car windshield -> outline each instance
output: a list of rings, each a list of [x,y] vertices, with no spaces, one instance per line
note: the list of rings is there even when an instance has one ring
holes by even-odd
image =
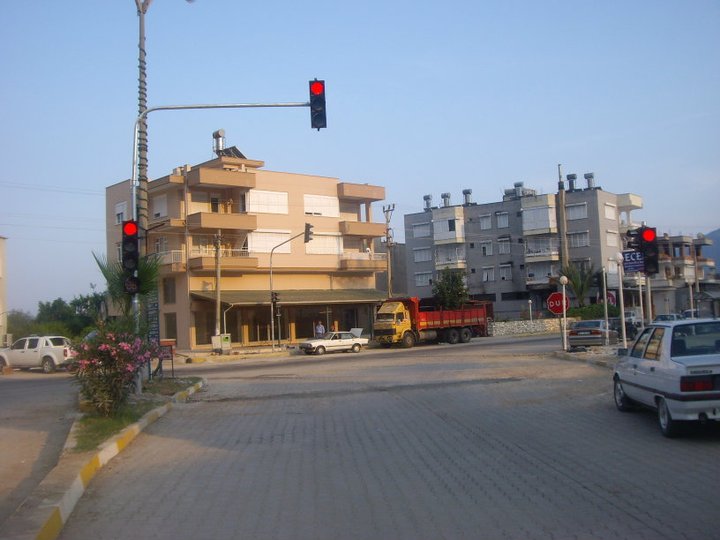
[[[378,313],[376,317],[378,321],[392,321],[394,317],[394,313]]]
[[[676,325],[673,329],[671,347],[671,355],[675,357],[686,356],[707,355],[720,353],[720,322],[706,322],[700,323]]]

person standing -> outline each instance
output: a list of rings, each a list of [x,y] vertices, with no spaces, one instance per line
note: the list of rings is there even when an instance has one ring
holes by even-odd
[[[320,337],[324,336],[325,332],[325,329],[322,323],[322,321],[318,320],[316,325],[315,328],[315,335],[316,337]]]

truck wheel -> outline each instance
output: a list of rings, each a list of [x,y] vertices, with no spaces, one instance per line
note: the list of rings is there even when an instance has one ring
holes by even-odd
[[[456,328],[451,328],[446,331],[446,339],[447,343],[452,344],[456,344],[459,342],[460,338],[460,334]]]
[[[412,348],[415,344],[415,337],[411,332],[407,332],[403,335],[402,342],[402,346],[405,348]]]
[[[41,365],[43,372],[47,374],[52,373],[55,371],[55,365],[53,359],[49,357],[45,357],[42,361]]]
[[[460,333],[459,338],[461,343],[467,343],[471,341],[472,336],[472,332],[469,328],[465,327],[460,330]]]

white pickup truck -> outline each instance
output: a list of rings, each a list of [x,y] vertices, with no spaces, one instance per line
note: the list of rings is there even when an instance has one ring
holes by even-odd
[[[363,346],[368,346],[368,338],[359,337],[360,332],[332,331],[327,333],[323,336],[318,338],[314,338],[304,341],[299,344],[299,349],[307,354],[314,354],[321,355],[326,352],[349,351],[359,353]],[[352,329],[357,330],[361,331],[361,329]]]
[[[72,348],[70,339],[60,336],[30,336],[15,341],[10,348],[0,349],[0,366],[9,366],[17,368],[33,368],[40,367],[46,373],[53,373],[57,367],[65,366],[71,363],[77,353]]]

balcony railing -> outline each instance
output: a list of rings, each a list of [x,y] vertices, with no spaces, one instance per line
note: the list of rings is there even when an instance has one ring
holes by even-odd
[[[217,249],[213,246],[194,246],[190,251],[190,258],[199,257],[206,257],[210,256],[214,257]],[[249,257],[249,252],[247,248],[230,248],[220,247],[220,254],[222,258],[233,257]]]

